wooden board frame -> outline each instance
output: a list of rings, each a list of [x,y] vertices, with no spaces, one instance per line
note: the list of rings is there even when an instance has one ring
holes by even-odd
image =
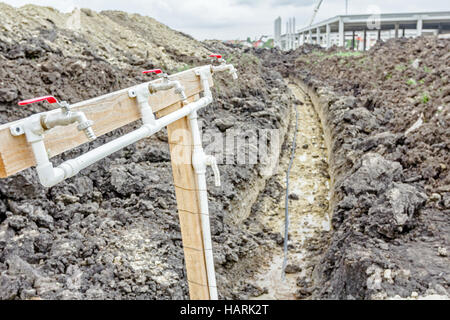
[[[188,116],[167,125],[168,140],[170,147],[173,177],[177,202],[190,297],[193,300],[209,300],[210,296],[202,231],[199,197],[195,173],[192,164],[193,143]],[[139,107],[136,100],[127,96],[130,87],[110,94],[72,105],[73,110],[82,111],[86,114],[87,118],[94,121],[93,129],[96,135],[100,136],[140,119]],[[35,165],[34,156],[25,136],[13,136],[10,131],[10,127],[21,120],[0,125],[0,177],[6,177]],[[88,142],[84,134],[78,131],[75,124],[63,128],[58,127],[46,132],[44,140],[50,158]],[[183,107],[180,97],[171,90],[159,92],[149,97],[149,103],[158,119]],[[200,78],[196,73],[197,67],[171,76],[170,79],[179,81],[184,87],[189,103],[199,99],[199,94],[203,91]],[[208,83],[213,86],[211,75]],[[152,83],[156,83],[163,80],[156,80]]]
[[[93,130],[98,137],[140,119],[139,109],[136,99],[128,97],[128,92],[132,87],[74,104],[70,107],[75,111],[83,111],[90,120],[94,121]],[[34,156],[25,136],[12,136],[9,127],[21,120],[0,125],[0,178],[5,178],[35,165]],[[77,125],[73,124],[63,128],[57,127],[46,132],[44,140],[50,158],[88,142],[84,133],[77,130]],[[170,80],[178,80],[185,88],[186,97],[190,97],[202,92],[202,87],[199,77],[194,73],[202,66],[169,76]],[[150,96],[149,103],[154,113],[177,104],[181,99],[173,90],[162,91]],[[157,83],[163,80],[158,79],[147,83]],[[211,76],[209,82],[213,87],[213,81]],[[52,112],[59,112],[59,110],[53,110]]]

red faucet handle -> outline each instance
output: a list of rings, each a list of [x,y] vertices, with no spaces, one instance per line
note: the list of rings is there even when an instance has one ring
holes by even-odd
[[[214,58],[221,59],[222,57],[222,55],[218,54],[213,54],[209,55],[209,57]]]
[[[143,74],[147,74],[151,73],[160,74],[162,73],[162,70],[160,69],[154,69],[150,70],[147,70],[142,72]]]
[[[39,97],[27,100],[20,101],[18,104],[18,105],[22,106],[38,102],[45,101],[46,101],[51,104],[56,103],[58,103],[58,101],[55,97],[51,96],[42,96],[44,97]]]

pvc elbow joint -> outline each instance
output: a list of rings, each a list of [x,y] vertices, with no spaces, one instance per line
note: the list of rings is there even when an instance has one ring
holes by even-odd
[[[235,81],[236,80],[238,79],[237,69],[236,71],[235,67],[231,64],[225,64],[215,67],[214,65],[212,68],[213,72],[217,72],[229,70],[229,71]]]
[[[65,171],[60,168],[54,168],[51,162],[42,165],[38,165],[36,168],[40,182],[44,187],[52,187],[57,184],[65,180]]]
[[[186,100],[187,98],[186,94],[185,93],[185,89],[181,84],[179,81],[175,81],[175,92],[180,95],[180,96],[182,100]]]
[[[232,76],[233,80],[237,80],[238,78],[237,70],[233,67],[235,66],[231,66],[231,68],[230,72]]]
[[[215,186],[220,188],[221,184],[220,171],[219,171],[216,158],[214,156],[210,155],[206,155],[205,158],[205,163],[207,166],[211,166],[212,169],[214,174],[215,182]]]
[[[195,147],[192,157],[192,163],[194,170],[197,175],[204,174],[206,173],[206,167],[211,166],[214,175],[215,183],[215,187],[220,187],[221,183],[220,172],[218,168],[217,162],[215,157],[211,155],[206,155],[201,147]]]

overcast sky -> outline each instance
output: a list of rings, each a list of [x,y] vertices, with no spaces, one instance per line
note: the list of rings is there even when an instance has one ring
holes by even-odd
[[[295,16],[297,23],[297,29],[306,25],[310,20],[317,0],[125,0],[71,0],[67,1],[53,0],[0,0],[15,6],[20,6],[29,3],[54,7],[64,12],[71,12],[74,7],[89,8],[97,11],[106,10],[120,10],[150,16],[174,29],[182,31],[191,35],[200,40],[209,39],[246,39],[249,35],[252,39],[263,35],[273,35],[273,21],[280,15],[283,20],[281,30],[285,30],[287,18]],[[383,13],[432,11],[450,10],[450,0],[383,0],[349,0],[349,14],[368,13],[373,13],[374,6],[379,8]],[[345,13],[345,0],[324,0],[315,22],[334,16]]]

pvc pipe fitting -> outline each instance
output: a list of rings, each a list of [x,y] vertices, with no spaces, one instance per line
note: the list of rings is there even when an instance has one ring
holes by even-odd
[[[83,169],[121,149],[152,135],[168,125],[188,115],[189,119],[194,147],[192,158],[192,163],[196,176],[199,196],[199,200],[206,267],[210,297],[213,301],[218,299],[211,235],[206,178],[206,167],[211,166],[214,173],[216,186],[220,186],[220,174],[215,157],[205,154],[202,145],[201,136],[198,124],[197,110],[211,104],[213,99],[209,83],[210,73],[227,70],[237,79],[237,73],[233,65],[222,64],[216,67],[208,66],[196,69],[196,73],[200,78],[204,96],[198,100],[159,119],[156,119],[148,102],[149,96],[158,91],[174,88],[176,93],[180,95],[184,102],[187,98],[180,82],[169,80],[167,76],[163,74],[164,78],[163,82],[158,84],[145,84],[137,86],[129,91],[129,97],[137,99],[139,106],[143,124],[140,128],[105,144],[78,157],[64,162],[55,169],[49,160],[43,139],[44,131],[57,126],[78,122],[78,129],[84,131],[88,137],[95,138],[95,134],[92,130],[92,121],[88,120],[83,112],[71,112],[69,106],[64,103],[60,104],[62,112],[58,114],[49,114],[37,115],[30,117],[20,125],[10,127],[12,135],[26,134],[27,140],[31,145],[36,161],[36,167],[41,184],[46,187],[51,187],[62,181],[75,175]],[[56,99],[50,96],[20,102],[24,105],[45,100],[51,103],[57,103]],[[161,70],[157,69],[146,71],[161,75]]]
[[[229,71],[235,81],[236,80],[238,79],[237,69],[236,71],[235,67],[231,64],[221,64],[223,65],[216,66],[212,66],[212,71],[215,72]]]
[[[216,160],[213,156],[205,155],[202,145],[201,136],[198,124],[197,110],[193,110],[189,115],[193,144],[194,147],[192,157],[192,163],[196,176],[199,198],[199,203],[202,228],[202,234],[204,246],[206,267],[209,291],[211,300],[218,300],[214,261],[210,227],[210,217],[209,213],[207,189],[206,178],[206,167],[210,164],[213,168],[215,178],[216,186],[220,186],[220,174],[217,165]],[[212,103],[212,94],[209,87],[208,76],[211,71],[211,68],[202,68],[196,72],[200,77],[204,94],[204,98],[207,104]]]
[[[159,91],[163,91],[172,89],[173,88],[175,89],[175,93],[180,95],[180,96],[183,101],[187,99],[184,88],[179,81],[175,80],[170,80],[168,75],[165,73],[163,73],[161,69],[155,69],[151,70],[143,71],[144,74],[154,73],[163,78],[163,82],[162,83],[152,84],[149,85],[149,90],[151,94],[153,94]]]
[[[222,55],[218,54],[211,54],[210,57],[215,58],[217,59],[219,63],[222,63],[218,66],[212,66],[212,72],[218,72],[222,71],[229,70],[230,74],[231,74],[233,79],[236,80],[238,79],[238,75],[236,70],[234,66],[231,64],[226,64],[226,62],[222,57]]]

